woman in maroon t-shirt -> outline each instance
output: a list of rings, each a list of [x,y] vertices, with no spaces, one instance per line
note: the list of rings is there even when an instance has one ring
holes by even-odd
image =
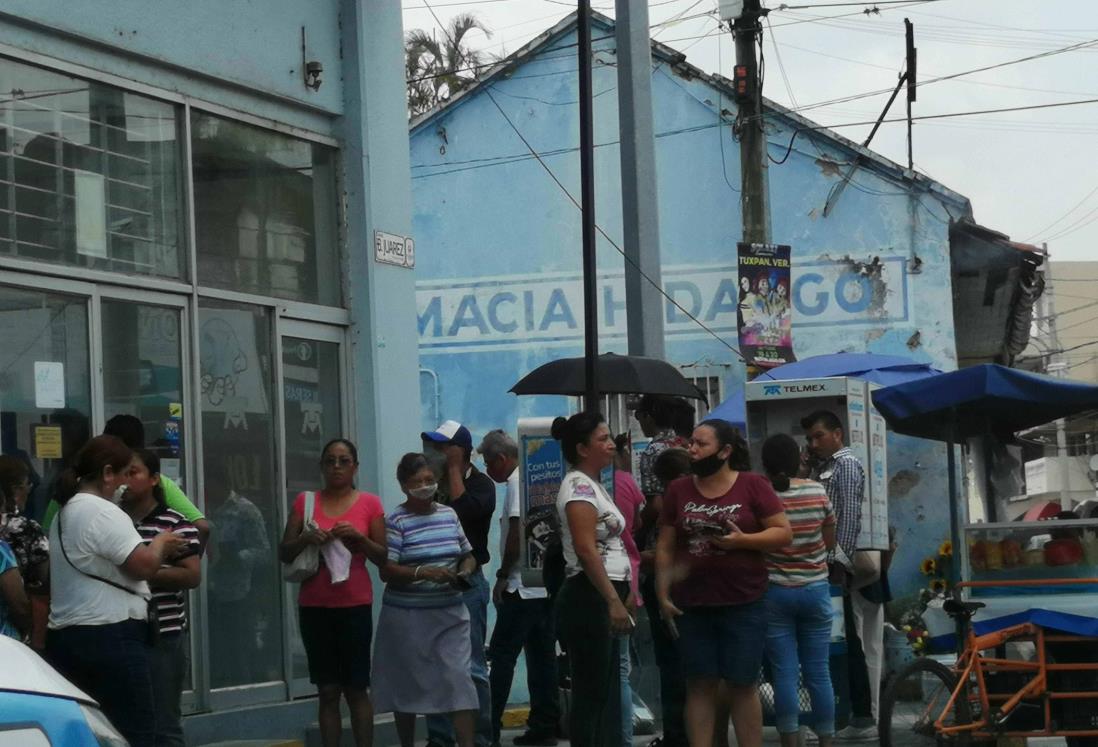
[[[657,593],[663,619],[678,640],[682,668],[687,684],[686,723],[691,747],[709,747],[713,742],[719,687],[723,680],[730,696],[731,718],[740,747],[759,747],[762,743],[762,712],[756,688],[765,645],[766,612],[762,601],[769,580],[763,553],[786,546],[792,542],[792,530],[782,503],[766,478],[745,471],[750,468],[747,448],[737,429],[721,420],[707,420],[695,427],[689,449],[692,475],[671,482],[664,496],[657,548]]]

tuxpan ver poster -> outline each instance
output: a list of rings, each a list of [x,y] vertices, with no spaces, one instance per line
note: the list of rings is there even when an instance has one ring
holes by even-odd
[[[738,322],[740,350],[746,360],[760,367],[769,368],[796,360],[792,350],[791,248],[787,245],[738,243]]]

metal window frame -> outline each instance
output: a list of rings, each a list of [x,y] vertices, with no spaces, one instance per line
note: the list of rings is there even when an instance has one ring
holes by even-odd
[[[199,396],[201,385],[199,312],[203,300],[217,300],[263,308],[271,315],[272,350],[275,357],[273,394],[283,380],[281,359],[282,339],[286,335],[339,343],[343,429],[352,433],[357,426],[357,410],[352,396],[353,366],[350,301],[345,272],[339,306],[333,307],[200,286],[198,275],[191,121],[194,112],[205,113],[341,150],[342,144],[337,137],[234,109],[0,42],[0,58],[75,77],[176,105],[182,176],[183,224],[180,249],[186,252],[183,279],[126,274],[42,262],[24,258],[0,256],[0,284],[86,299],[90,411],[94,432],[100,432],[104,424],[102,327],[101,300],[117,299],[180,308],[181,383],[184,401],[186,474],[196,506],[205,511],[205,475],[202,467],[203,433]],[[314,692],[293,680],[288,646],[283,646],[284,681],[257,683],[218,689],[211,688],[210,665],[208,584],[190,592],[192,689],[182,694],[185,714],[283,701]],[[285,485],[284,407],[281,396],[275,398],[276,427],[275,478],[277,485]],[[349,267],[349,246],[342,217],[344,207],[337,199],[334,237],[338,268]],[[335,195],[342,192],[342,171],[337,165]],[[203,557],[203,574],[208,574],[207,558]],[[283,590],[283,610],[290,602]],[[286,507],[280,505],[281,519],[284,523]],[[284,623],[281,632],[285,639],[288,628]]]
[[[353,423],[349,418],[349,364],[347,330],[329,324],[279,317],[276,332],[277,348],[274,354],[275,372],[278,381],[284,382],[283,343],[286,337],[337,344],[339,353],[338,366],[341,409],[340,416],[341,432],[345,433]],[[294,677],[289,626],[285,622],[292,615],[296,614],[296,597],[293,584],[283,583],[282,588],[284,622],[282,628],[283,652],[283,670],[289,699],[311,696],[315,691],[315,685],[309,682],[307,675],[300,677]],[[285,491],[287,477],[286,420],[284,396],[279,396],[277,406],[278,461],[282,469],[279,486],[280,493]],[[280,523],[285,526],[290,511],[286,501],[282,500],[278,505]]]

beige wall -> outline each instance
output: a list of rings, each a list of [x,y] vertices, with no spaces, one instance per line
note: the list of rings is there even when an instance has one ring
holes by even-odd
[[[1056,328],[1061,346],[1066,350],[1075,346],[1098,340],[1098,261],[1086,262],[1062,262],[1052,261],[1050,265],[1053,295],[1056,314]],[[1065,362],[1070,366],[1067,373],[1068,378],[1098,383],[1098,343],[1064,353]]]

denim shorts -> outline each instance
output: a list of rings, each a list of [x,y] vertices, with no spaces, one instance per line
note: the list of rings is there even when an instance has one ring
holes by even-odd
[[[685,679],[700,678],[719,678],[739,687],[758,683],[763,660],[766,637],[766,608],[762,599],[747,604],[704,607],[690,607],[683,610],[683,615],[675,620],[679,634],[678,645]]]

